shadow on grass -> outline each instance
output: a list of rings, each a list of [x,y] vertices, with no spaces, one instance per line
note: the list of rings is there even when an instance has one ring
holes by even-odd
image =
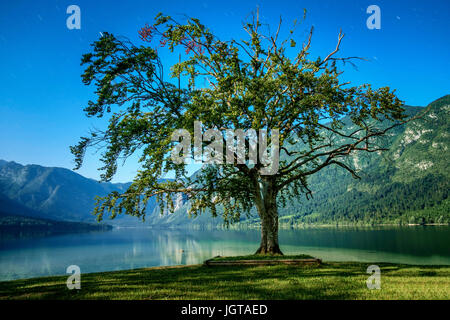
[[[319,266],[289,266],[285,265],[265,266],[217,266],[213,267],[199,266],[192,266],[181,268],[151,269],[141,269],[113,272],[86,274],[81,276],[81,290],[68,290],[65,284],[67,277],[52,277],[23,280],[0,282],[0,299],[360,299],[363,291],[367,290],[365,282],[367,278],[366,269],[369,264],[355,263],[325,263]],[[378,264],[382,269],[382,274],[386,275],[399,273],[416,277],[435,276],[440,267],[435,267],[382,264]]]

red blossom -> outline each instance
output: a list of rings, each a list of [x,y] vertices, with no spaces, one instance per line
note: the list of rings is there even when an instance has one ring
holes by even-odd
[[[204,49],[201,44],[194,41],[195,40],[190,40],[188,43],[184,44],[184,45],[186,49],[185,51],[187,55],[188,53],[189,55],[190,51],[194,50],[198,51],[199,54],[203,54],[204,50]]]
[[[142,41],[151,42],[153,35],[154,27],[147,24],[145,26],[141,28],[138,32]]]

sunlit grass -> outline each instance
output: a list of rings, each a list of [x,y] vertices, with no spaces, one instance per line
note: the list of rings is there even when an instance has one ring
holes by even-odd
[[[366,281],[369,276],[366,272],[368,263],[324,263],[319,266],[302,266],[284,265],[262,266],[220,266],[210,267],[198,265],[175,268],[154,268],[87,274],[81,275],[81,290],[68,290],[66,286],[67,277],[62,276],[0,282],[0,299],[7,299],[450,299],[450,266],[420,266],[385,264],[378,264],[381,268],[381,290],[369,290],[366,285]]]

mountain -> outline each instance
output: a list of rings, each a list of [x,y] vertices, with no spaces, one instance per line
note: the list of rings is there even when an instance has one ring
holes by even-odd
[[[5,197],[6,196],[0,195],[0,231],[5,231],[9,233],[16,231],[41,232],[49,233],[98,231],[101,230],[108,230],[112,228],[110,225],[89,223],[59,221],[48,219],[35,218],[39,215],[39,213]]]
[[[309,178],[310,188],[313,192],[313,199],[308,200],[303,196],[293,199],[284,207],[279,208],[281,226],[288,227],[303,224],[329,224],[428,223],[450,223],[450,205],[448,197],[450,170],[448,164],[450,157],[450,94],[431,103],[426,107],[405,107],[409,116],[420,115],[417,119],[394,129],[384,139],[384,144],[389,147],[389,151],[379,154],[355,154],[346,161],[358,170],[361,180],[355,180],[345,171],[338,167],[327,167]],[[129,184],[100,183],[94,180],[86,178],[70,170],[61,168],[50,168],[34,165],[24,165],[0,160],[0,195],[33,211],[25,213],[32,217],[67,221],[94,222],[95,217],[91,215],[95,196],[102,196],[112,191],[124,192]],[[160,227],[214,227],[221,226],[223,222],[220,218],[213,219],[209,213],[190,219],[187,213],[189,202],[180,194],[175,200],[176,212],[160,216],[159,209],[154,200],[150,200],[145,225]],[[142,222],[135,217],[119,216],[113,220],[105,219],[107,223],[125,226],[143,226]],[[256,226],[259,221],[254,211],[250,217],[242,216],[239,225]]]
[[[380,223],[450,223],[450,204],[448,198],[448,191],[450,186],[448,161],[450,154],[448,147],[450,143],[449,131],[450,117],[450,94],[431,103],[425,108],[406,108],[410,115],[419,114],[419,118],[400,127],[388,135],[386,143],[390,150],[382,154],[358,154],[349,159],[358,170],[362,180],[356,180],[338,168],[331,167],[310,178],[311,189],[315,191],[313,200],[297,199],[281,210],[281,223],[293,225],[301,223],[363,223],[367,224]]]
[[[358,169],[361,180],[355,180],[345,171],[338,167],[328,167],[311,176],[308,181],[313,194],[313,199],[308,200],[303,196],[293,199],[284,207],[279,208],[281,226],[288,227],[303,224],[371,224],[388,223],[403,224],[450,223],[450,203],[448,197],[450,182],[450,170],[448,164],[450,157],[450,95],[446,95],[425,107],[405,107],[408,116],[418,115],[417,119],[394,129],[384,138],[384,144],[389,147],[389,151],[379,154],[355,154],[347,160],[349,164]],[[190,204],[184,203],[181,209],[171,215],[150,219],[155,225],[180,226],[191,224],[201,227],[221,225],[220,219],[212,220],[209,214],[188,220],[186,212]],[[255,212],[249,217],[241,217],[240,225],[257,226],[259,221]]]
[[[91,213],[94,207],[95,196],[103,196],[112,191],[124,192],[129,184],[117,183],[100,183],[92,179],[86,178],[70,170],[62,168],[46,167],[35,165],[28,165],[24,166],[14,162],[1,161],[0,162],[0,194],[11,200],[33,211],[26,213],[33,217],[64,221],[87,222],[96,222],[94,217]],[[120,216],[113,220],[104,219],[107,224],[134,226],[141,225],[138,219],[128,216]],[[149,207],[155,204],[150,202]]]

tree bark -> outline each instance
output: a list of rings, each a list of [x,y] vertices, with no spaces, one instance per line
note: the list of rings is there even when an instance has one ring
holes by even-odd
[[[265,184],[261,189],[261,197],[257,203],[256,207],[257,207],[261,223],[261,239],[260,246],[254,254],[265,254],[269,255],[274,254],[283,254],[279,247],[278,236],[278,215],[276,199],[276,191],[272,188],[270,184]]]

